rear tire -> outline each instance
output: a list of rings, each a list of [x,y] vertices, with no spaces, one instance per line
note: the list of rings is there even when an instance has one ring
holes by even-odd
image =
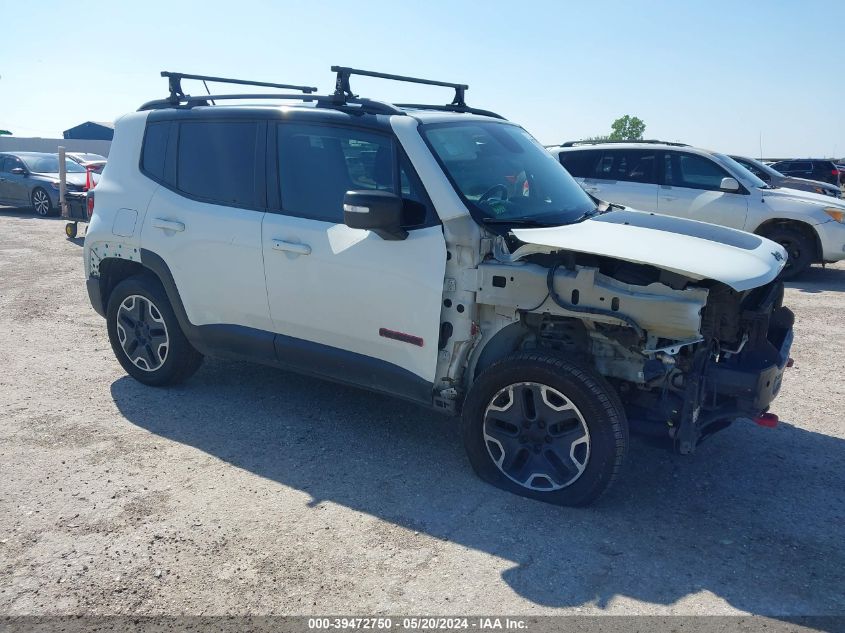
[[[200,367],[203,357],[188,341],[181,329],[165,292],[159,281],[150,275],[140,275],[125,279],[114,288],[109,297],[106,318],[109,339],[115,356],[129,375],[146,385],[159,386],[177,384],[186,380]]]
[[[32,208],[36,214],[42,217],[46,217],[52,214],[53,209],[52,202],[47,191],[40,187],[36,187],[31,194],[31,204]]]
[[[593,371],[548,353],[539,351],[515,353],[492,365],[477,378],[466,399],[463,414],[463,437],[467,453],[474,470],[483,480],[510,492],[542,501],[567,506],[586,506],[600,497],[620,474],[628,444],[628,429],[624,411],[618,398],[608,383]]]
[[[794,279],[805,272],[812,264],[815,257],[815,245],[811,237],[799,230],[785,226],[771,228],[762,233],[763,236],[778,243],[786,249],[788,257],[786,265],[779,278],[786,281]]]

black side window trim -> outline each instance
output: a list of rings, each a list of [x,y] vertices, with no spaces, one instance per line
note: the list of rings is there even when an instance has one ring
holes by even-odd
[[[275,120],[268,126],[266,156],[267,212],[289,217],[296,217],[317,222],[332,224],[331,221],[314,218],[307,215],[287,211],[283,207],[279,169],[279,143],[278,127],[282,125],[309,125],[346,130],[360,131],[369,134],[374,134],[390,140],[393,148],[394,160],[394,188],[401,193],[400,165],[403,161],[410,170],[409,178],[414,179],[419,183],[425,199],[426,219],[425,223],[404,227],[409,231],[438,226],[441,222],[428,193],[407,155],[394,135],[370,127],[330,122],[284,121]]]

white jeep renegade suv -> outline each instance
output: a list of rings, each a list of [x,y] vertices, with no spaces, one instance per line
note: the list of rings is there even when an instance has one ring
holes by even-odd
[[[586,194],[559,163],[521,127],[464,104],[464,85],[454,84],[455,100],[447,106],[398,106],[352,96],[349,76],[359,74],[409,81],[414,79],[337,67],[337,92],[322,97],[309,88],[273,96],[287,106],[208,105],[246,95],[191,97],[181,91],[182,75],[170,74],[171,98],[149,103],[118,121],[109,162],[95,191],[94,212],[83,248],[88,292],[94,308],[104,317],[115,356],[130,375],[149,385],[168,385],[190,377],[205,355],[254,360],[404,398],[463,418],[463,436],[472,467],[486,481],[520,494],[560,504],[583,505],[595,500],[619,474],[628,443],[628,425],[668,438],[680,453],[691,453],[700,439],[740,418],[761,418],[778,392],[792,340],[792,313],[782,305],[782,286],[776,279],[786,259],[783,248],[762,237],[714,225],[614,208]]]
[[[845,258],[845,201],[821,194],[771,186],[727,155],[682,144],[651,141],[609,143],[582,141],[565,143],[549,150],[589,193],[603,200],[645,211],[709,222],[755,233],[781,243],[790,256],[782,278],[793,279],[814,263],[836,262]]]

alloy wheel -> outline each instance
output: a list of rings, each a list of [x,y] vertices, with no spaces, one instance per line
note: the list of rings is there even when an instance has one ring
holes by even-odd
[[[587,425],[580,411],[564,394],[546,385],[534,382],[523,382],[509,385],[498,392],[491,400],[485,412],[483,427],[484,440],[490,457],[503,474],[519,485],[532,490],[550,491],[567,487],[576,481],[586,469],[590,454],[590,437]]]
[[[32,195],[32,201],[33,207],[37,214],[41,216],[45,216],[49,213],[51,204],[49,197],[46,192],[40,189],[36,189]]]
[[[125,298],[118,308],[116,327],[118,339],[124,352],[131,362],[140,369],[151,372],[160,368],[166,360],[169,349],[169,338],[166,325],[160,311],[149,298],[139,295],[130,295]]]

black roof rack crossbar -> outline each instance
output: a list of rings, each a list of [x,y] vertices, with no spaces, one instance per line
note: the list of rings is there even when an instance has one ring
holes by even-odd
[[[467,107],[465,101],[465,92],[469,87],[468,85],[434,80],[424,79],[385,73],[363,70],[340,66],[332,66],[331,71],[337,73],[335,91],[335,97],[339,102],[357,96],[352,93],[349,80],[351,75],[365,76],[404,82],[453,88],[455,91],[455,95],[450,105],[462,107]]]
[[[582,145],[617,144],[660,144],[672,146],[686,147],[690,146],[688,144],[677,142],[664,141],[656,139],[643,139],[639,140],[590,140],[568,141],[561,144],[560,147],[572,147]]]
[[[164,71],[162,71],[160,76],[168,78],[170,96],[169,98],[173,103],[177,103],[187,97],[181,86],[181,79],[192,79],[207,82],[234,84],[265,87],[294,90],[308,94],[316,93],[317,87],[254,81],[228,78]]]
[[[427,110],[464,113],[486,116],[505,120],[505,117],[497,113],[487,110],[474,108],[467,106],[461,106],[452,104],[444,105],[414,104],[394,104],[399,108],[408,109]]]
[[[306,102],[315,102],[319,105],[338,107],[334,95],[298,94],[277,94],[259,93],[254,94],[199,95],[195,96],[185,95],[180,97],[174,102],[171,98],[155,100],[145,103],[137,110],[142,111],[178,107],[190,108],[196,106],[207,106],[210,102],[228,100],[294,100]],[[350,106],[350,110],[355,106],[363,112],[375,114],[406,114],[393,105],[363,98],[350,98],[342,106]]]

